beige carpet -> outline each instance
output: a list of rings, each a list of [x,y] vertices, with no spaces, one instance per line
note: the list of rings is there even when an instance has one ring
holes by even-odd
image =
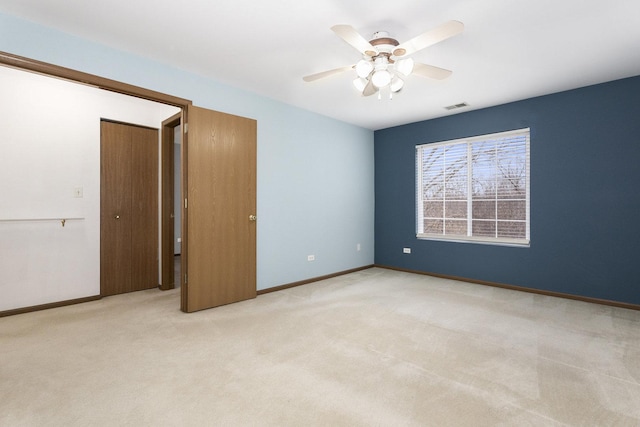
[[[5,426],[154,426],[209,425],[340,426],[377,425],[381,426],[580,425],[640,425],[640,312],[481,286],[375,268],[259,297],[258,299],[192,314],[179,312],[179,291],[144,291],[68,307],[0,319],[0,425]]]

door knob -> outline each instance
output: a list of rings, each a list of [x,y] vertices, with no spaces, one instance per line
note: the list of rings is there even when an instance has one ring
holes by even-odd
[[[115,215],[114,218],[114,219],[119,220],[120,218],[120,216],[119,215]]]
[[[256,221],[257,219],[258,218],[254,215],[249,215],[249,220],[252,221]]]

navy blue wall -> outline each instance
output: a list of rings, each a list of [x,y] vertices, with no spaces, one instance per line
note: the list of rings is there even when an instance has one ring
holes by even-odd
[[[640,304],[640,76],[451,116],[375,131],[375,264],[428,272],[635,304]],[[415,237],[415,145],[515,129],[531,128],[531,244],[529,248],[420,240]],[[402,247],[412,247],[412,254],[402,254]]]

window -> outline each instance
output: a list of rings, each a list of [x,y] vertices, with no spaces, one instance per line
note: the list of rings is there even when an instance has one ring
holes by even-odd
[[[416,146],[416,179],[417,237],[453,241],[466,241],[528,246],[530,237],[529,222],[530,217],[529,188],[529,128],[519,130],[450,141]]]

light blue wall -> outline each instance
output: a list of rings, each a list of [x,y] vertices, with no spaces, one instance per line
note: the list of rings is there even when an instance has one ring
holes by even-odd
[[[255,119],[258,123],[258,184],[257,284],[258,290],[371,264],[374,260],[374,159],[373,132],[303,110],[217,82],[211,79],[181,70],[176,66],[163,64],[85,40],[11,16],[0,13],[0,50],[97,75],[192,100],[194,105]],[[317,258],[313,263],[306,260],[311,253]],[[363,250],[356,252],[358,242]]]

